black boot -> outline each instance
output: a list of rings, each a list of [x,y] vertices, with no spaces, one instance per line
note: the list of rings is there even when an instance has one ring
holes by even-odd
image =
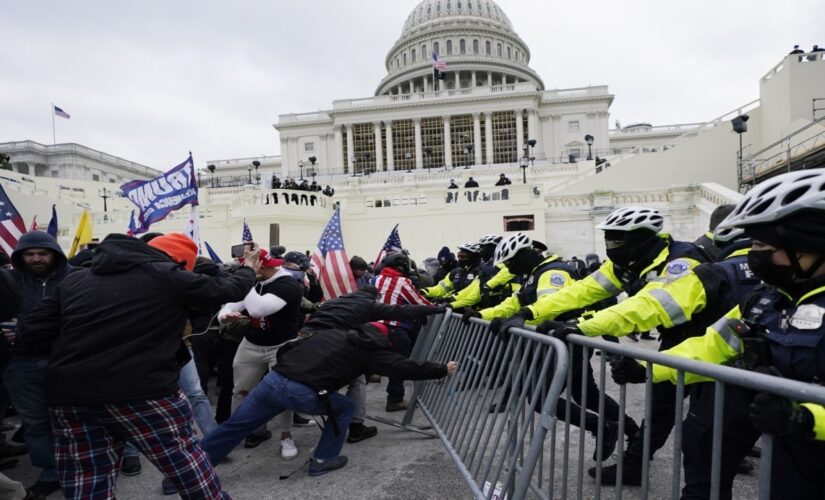
[[[629,457],[626,453],[623,463],[622,484],[633,486],[641,486],[642,470],[641,463],[636,461],[635,457]],[[614,464],[606,467],[602,467],[601,484],[606,485],[615,485],[617,478],[617,465]],[[594,479],[596,476],[596,469],[595,467],[588,470],[588,475]]]
[[[349,432],[347,438],[347,442],[354,443],[373,437],[377,435],[377,427],[373,426],[366,426],[362,423],[352,423],[349,427]]]

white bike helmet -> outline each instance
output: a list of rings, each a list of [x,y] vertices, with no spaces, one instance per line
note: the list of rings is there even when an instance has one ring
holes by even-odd
[[[477,245],[490,245],[488,244],[498,245],[502,239],[501,235],[489,234],[480,238]]]
[[[717,244],[727,244],[731,242],[744,236],[744,230],[740,228],[730,227],[723,228],[717,227],[713,233],[713,241]]]
[[[717,228],[723,228],[744,227],[778,221],[803,210],[825,210],[825,168],[815,170],[805,170],[786,173],[764,181],[752,188],[738,204],[734,210]]]
[[[658,210],[644,207],[632,206],[618,209],[611,213],[602,223],[597,226],[597,229],[629,232],[638,229],[646,229],[658,233],[663,229],[663,218]]]
[[[522,233],[519,232],[502,239],[497,246],[495,251],[493,264],[497,265],[512,259],[518,251],[524,248],[532,248],[533,242],[529,237]]]
[[[471,253],[475,254],[479,254],[481,250],[479,244],[472,242],[467,242],[458,246],[458,249]]]

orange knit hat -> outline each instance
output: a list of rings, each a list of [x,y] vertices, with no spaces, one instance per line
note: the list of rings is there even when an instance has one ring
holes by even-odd
[[[160,250],[165,253],[176,262],[180,263],[188,271],[193,271],[198,251],[197,245],[188,237],[181,233],[168,233],[168,234],[154,238],[147,244],[150,246]]]

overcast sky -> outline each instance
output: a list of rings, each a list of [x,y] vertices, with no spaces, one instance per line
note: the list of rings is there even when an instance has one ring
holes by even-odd
[[[370,97],[385,74],[384,60],[416,0],[192,1],[145,0],[139,1],[4,1],[0,50],[0,142],[31,139],[49,145],[52,141],[51,101],[72,115],[70,120],[56,118],[57,142],[75,142],[165,171],[183,160],[190,149],[199,167],[209,160],[279,154],[279,140],[272,126],[279,114],[330,109],[334,99]],[[532,52],[531,66],[543,79],[548,89],[607,84],[615,97],[609,123],[646,121],[658,125],[710,120],[758,97],[758,80],[798,42],[807,50],[815,43],[825,45],[825,1],[812,0],[574,1],[502,0],[498,2]]]

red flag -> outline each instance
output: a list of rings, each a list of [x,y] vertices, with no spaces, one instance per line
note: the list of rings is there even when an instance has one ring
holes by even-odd
[[[349,259],[344,248],[343,239],[340,224],[340,216],[337,208],[323,232],[317,246],[314,251],[311,258],[311,264],[320,282],[326,300],[330,300],[342,295],[353,292],[356,288],[355,280],[349,265]]]
[[[30,232],[33,231],[39,231],[39,226],[36,219],[37,219],[37,215],[35,215],[32,222],[31,226],[29,230]]]

